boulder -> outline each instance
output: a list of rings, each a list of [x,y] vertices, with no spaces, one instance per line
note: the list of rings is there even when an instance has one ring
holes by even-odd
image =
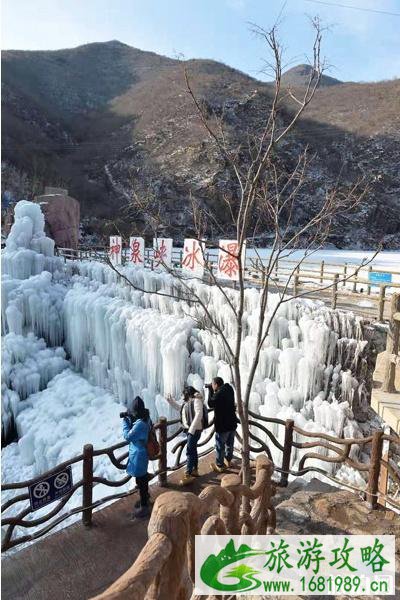
[[[46,233],[54,240],[57,247],[77,249],[79,240],[80,208],[79,202],[68,195],[68,191],[55,188],[46,188],[46,194],[35,197],[35,202],[40,204],[45,217],[46,225]]]

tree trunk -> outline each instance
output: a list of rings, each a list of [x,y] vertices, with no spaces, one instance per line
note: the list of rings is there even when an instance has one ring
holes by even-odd
[[[241,468],[242,472],[242,483],[245,485],[250,486],[251,482],[250,451],[249,427],[247,406],[243,401],[243,397],[241,391],[241,382],[239,365],[235,363],[234,370],[234,375],[236,390],[236,400],[241,424],[242,436],[241,458],[242,460]],[[250,500],[243,496],[242,509],[245,513],[250,511]]]

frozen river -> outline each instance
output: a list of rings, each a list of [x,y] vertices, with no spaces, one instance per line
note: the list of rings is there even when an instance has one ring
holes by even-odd
[[[321,262],[322,260],[326,263],[339,264],[345,264],[345,263],[357,265],[369,260],[374,256],[374,251],[328,249],[324,249],[313,252],[306,259],[307,262]],[[372,263],[373,267],[381,269],[396,270],[400,271],[400,251],[381,251],[375,258]],[[307,251],[303,249],[289,250],[290,254],[290,260],[301,260]],[[270,255],[271,250],[267,248],[258,250],[261,258],[266,258]],[[248,252],[249,257],[256,254],[251,248]]]

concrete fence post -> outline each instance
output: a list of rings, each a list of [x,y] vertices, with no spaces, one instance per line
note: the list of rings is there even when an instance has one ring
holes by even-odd
[[[338,283],[339,275],[337,272],[335,275],[334,273],[334,278],[332,288],[332,292],[331,307],[332,309],[336,309],[337,303],[337,295]]]
[[[324,281],[324,260],[322,260],[320,266],[320,285],[322,285]]]
[[[347,267],[348,268],[347,262],[344,263],[343,272],[343,278],[342,287],[346,287]]]
[[[370,295],[371,293],[371,286],[369,283],[367,286],[367,294]],[[369,276],[372,271],[372,267],[371,264],[368,268],[368,282],[369,280]]]
[[[358,273],[357,268],[354,272],[352,277],[353,281],[353,287],[352,289],[353,293],[356,293],[357,291]]]
[[[293,288],[293,296],[296,297],[298,293],[299,283],[299,267],[297,267],[297,268],[294,275]]]
[[[384,320],[384,316],[385,300],[386,285],[381,283],[380,288],[379,298],[378,309],[378,321],[381,322]]]

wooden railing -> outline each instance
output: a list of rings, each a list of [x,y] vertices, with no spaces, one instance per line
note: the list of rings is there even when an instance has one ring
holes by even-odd
[[[400,492],[400,472],[391,458],[389,444],[399,444],[399,437],[389,435],[383,431],[377,431],[367,438],[344,439],[326,434],[306,431],[296,426],[292,420],[283,420],[265,417],[249,411],[251,431],[250,436],[252,442],[251,451],[256,454],[266,455],[272,461],[272,455],[269,443],[261,439],[260,435],[264,434],[267,440],[282,453],[281,460],[274,465],[274,470],[280,474],[279,486],[287,486],[289,475],[296,477],[312,472],[322,475],[342,486],[349,487],[363,495],[373,510],[380,503],[399,511],[400,505],[393,493],[388,493],[388,486]],[[4,534],[2,542],[2,552],[21,544],[35,540],[51,531],[55,526],[74,514],[82,513],[82,523],[86,526],[91,526],[93,510],[110,501],[132,494],[135,490],[110,495],[93,502],[93,489],[96,484],[103,484],[110,487],[120,487],[129,481],[130,475],[116,481],[96,476],[93,466],[93,458],[106,455],[117,470],[125,470],[128,453],[124,452],[121,456],[117,457],[114,452],[127,446],[125,441],[107,448],[94,450],[92,444],[85,445],[82,454],[53,468],[49,471],[31,480],[13,483],[6,483],[1,486],[2,492],[14,490],[18,493],[5,502],[2,507]],[[8,517],[4,514],[18,502],[29,500],[28,487],[68,467],[81,462],[82,470],[82,477],[62,499],[45,515],[37,519],[27,520],[26,517],[33,512],[30,506],[23,508],[18,514]],[[186,444],[186,439],[179,440],[171,450],[176,456],[174,465],[167,465],[167,444],[171,442],[183,431],[180,427],[168,437],[168,427],[175,426],[179,423],[179,419],[168,421],[162,417],[155,426],[160,444],[160,455],[156,458],[157,468],[153,475],[161,486],[167,486],[167,474],[180,468],[187,463],[181,456]],[[346,464],[365,474],[366,489],[349,486],[333,476],[327,471],[314,465],[306,464],[312,459],[337,465]],[[213,420],[208,429],[204,431],[199,443],[199,457],[205,456],[213,450],[209,443],[214,434]],[[362,463],[349,457],[353,446],[370,449],[370,463]],[[294,448],[310,450],[315,449],[330,453],[325,455],[314,451],[303,455],[296,470],[290,467]],[[82,504],[56,517],[75,493],[82,488]],[[47,525],[31,534],[13,536],[16,527],[29,529],[46,523]],[[271,430],[271,424],[284,428],[283,444],[280,443]],[[237,440],[241,443],[240,435],[236,434]],[[299,436],[306,441],[299,441]],[[20,495],[17,490],[24,490]]]
[[[400,510],[400,502],[395,499],[400,490],[400,474],[394,462],[390,460],[390,454],[389,443],[400,447],[400,438],[394,435],[390,435],[382,430],[377,430],[370,436],[363,438],[341,438],[322,433],[307,431],[295,425],[293,420],[284,421],[276,418],[268,418],[249,411],[250,418],[249,423],[253,428],[250,432],[251,441],[258,445],[251,444],[251,451],[255,453],[264,453],[272,460],[271,451],[267,443],[260,439],[260,435],[253,432],[256,428],[265,435],[276,448],[282,452],[281,466],[275,465],[274,470],[282,475],[279,485],[287,486],[289,475],[296,476],[302,476],[312,472],[320,474],[341,486],[348,487],[363,495],[371,508],[376,509],[379,503]],[[363,489],[348,485],[322,468],[314,465],[305,464],[312,459],[317,459],[322,462],[333,463],[337,466],[345,464],[366,475],[366,488]],[[370,463],[362,463],[349,457],[353,446],[370,450]],[[294,448],[303,450],[320,449],[327,454],[314,451],[303,454],[296,470],[289,468],[292,462],[292,453]],[[284,441],[283,446],[266,425],[273,424],[284,428]],[[398,488],[393,495],[388,494],[388,486]],[[295,441],[301,437],[307,441]]]
[[[81,454],[32,479],[14,483],[4,483],[1,487],[2,492],[13,490],[24,490],[22,494],[15,495],[4,503],[1,508],[3,517],[1,523],[3,529],[2,552],[20,544],[32,541],[46,534],[63,521],[74,514],[82,513],[82,523],[87,526],[92,525],[92,514],[94,509],[109,501],[131,494],[134,490],[120,494],[109,495],[93,503],[93,487],[97,484],[103,484],[110,487],[119,487],[125,484],[132,478],[128,475],[118,480],[109,480],[103,477],[99,477],[94,474],[93,459],[97,457],[106,455],[117,470],[125,470],[127,465],[123,461],[128,457],[128,451],[118,457],[114,455],[116,451],[127,446],[127,442],[121,442],[110,447],[94,450],[91,444],[85,445]],[[27,516],[34,512],[30,505],[24,508],[17,514],[9,517],[5,516],[6,512],[17,503],[29,500],[28,488],[72,465],[81,463],[82,475],[81,479],[74,483],[71,490],[54,506],[49,505],[49,512],[40,518],[27,520]],[[168,423],[165,418],[160,418],[159,422],[154,426],[157,432],[160,448],[160,455],[155,459],[158,463],[158,467],[152,477],[158,476],[159,485],[165,486],[167,481],[167,429]],[[76,492],[82,488],[82,505],[74,508],[56,517]],[[30,534],[13,537],[16,527],[27,529],[45,524],[48,523],[45,527]]]
[[[365,299],[375,304],[375,308],[368,308],[355,305],[354,310],[359,313],[373,317],[380,321],[384,321],[390,297],[386,291],[394,289],[400,289],[400,283],[373,283],[360,272],[360,265],[345,263],[334,263],[310,261],[304,260],[296,270],[297,260],[282,259],[277,261],[273,272],[270,276],[271,286],[279,291],[290,277],[288,292],[297,295],[300,291],[303,297],[313,298],[317,297],[329,304],[331,308],[336,309],[339,303],[346,305]],[[97,260],[106,262],[107,253],[105,247],[81,247],[76,250],[65,248],[57,248],[57,254],[68,260]],[[249,283],[256,286],[261,284],[265,279],[266,274],[265,265],[261,259],[246,256],[245,271],[245,280]],[[368,274],[375,273],[389,272],[393,276],[400,276],[400,271],[390,269],[384,270],[370,265],[361,269]],[[182,250],[174,247],[172,255],[172,260],[174,268],[180,268],[182,261]],[[211,251],[205,254],[209,269],[216,271],[217,265],[215,253]],[[152,249],[146,248],[144,267],[153,269]],[[127,263],[127,255],[128,249],[124,248],[122,258],[123,264]],[[321,291],[321,286],[329,288]]]
[[[198,496],[189,493],[167,492],[159,496],[154,505],[148,528],[148,540],[135,562],[125,573],[104,592],[91,600],[142,600],[146,598],[173,599],[182,600],[191,596],[194,584],[195,572],[194,555],[195,535],[273,534],[275,530],[276,522],[275,510],[270,500],[276,491],[272,482],[273,464],[267,457],[263,455],[258,457],[255,462],[255,483],[250,487],[243,485],[239,476],[234,474],[227,475],[222,478],[220,486],[212,485],[205,488]],[[242,498],[248,499],[251,503],[251,510],[243,509]],[[216,503],[219,508],[219,514],[212,510]]]

